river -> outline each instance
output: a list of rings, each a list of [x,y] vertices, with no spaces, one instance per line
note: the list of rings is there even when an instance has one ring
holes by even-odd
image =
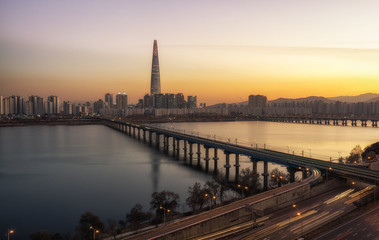
[[[52,232],[73,232],[81,214],[88,211],[100,216],[104,223],[109,219],[119,220],[124,219],[125,215],[136,203],[140,203],[148,210],[152,192],[164,190],[174,191],[180,195],[181,203],[180,211],[186,210],[185,203],[188,187],[193,185],[196,181],[202,183],[213,178],[209,174],[194,170],[182,161],[178,161],[149,146],[105,126],[91,125],[87,126],[40,126],[0,128],[0,190],[1,206],[0,231],[5,233],[10,226],[17,230],[17,239],[25,239],[29,234],[42,229]],[[352,148],[357,145],[365,146],[379,140],[379,128],[366,127],[332,126],[266,122],[193,122],[191,123],[175,123],[157,124],[160,126],[177,129],[183,132],[247,145],[271,148],[287,152],[328,159],[336,159],[340,156],[347,156]],[[241,157],[241,168],[252,166],[249,159]],[[223,156],[219,152],[220,162],[218,168],[223,171]],[[271,164],[269,169],[282,168],[277,165]]]

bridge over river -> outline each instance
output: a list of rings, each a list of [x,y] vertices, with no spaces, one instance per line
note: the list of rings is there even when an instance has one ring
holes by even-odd
[[[182,149],[185,158],[192,162],[197,160],[197,165],[200,165],[200,161],[205,161],[206,171],[208,171],[210,158],[209,151],[213,150],[214,169],[217,170],[218,156],[218,150],[225,155],[225,170],[227,179],[231,166],[230,155],[235,154],[234,165],[237,177],[239,169],[239,155],[245,155],[251,159],[253,166],[253,172],[257,173],[257,161],[263,161],[264,165],[263,177],[264,181],[264,190],[268,190],[268,162],[276,163],[287,166],[290,176],[290,184],[258,194],[224,206],[216,208],[211,211],[186,218],[172,224],[165,226],[133,236],[129,239],[188,239],[236,225],[252,219],[252,212],[258,212],[263,215],[319,195],[340,185],[346,179],[355,179],[375,185],[379,184],[379,172],[367,169],[335,163],[318,159],[290,154],[257,147],[250,147],[202,137],[156,127],[103,118],[105,125],[158,148],[167,153],[171,144],[174,156],[178,157]],[[294,174],[298,171],[303,171],[303,179],[295,182]],[[201,158],[200,145],[205,148],[205,157]],[[197,152],[194,152],[194,147],[197,147]],[[198,155],[195,160],[194,154]],[[333,175],[333,179],[329,179]]]
[[[314,158],[295,155],[263,148],[245,146],[235,143],[226,142],[188,134],[181,132],[159,128],[148,125],[143,125],[119,121],[115,120],[105,119],[107,125],[126,134],[155,146],[159,148],[162,143],[161,138],[163,138],[163,151],[168,152],[169,145],[172,145],[173,152],[174,156],[179,156],[181,150],[183,150],[184,158],[189,160],[191,164],[197,159],[197,165],[200,165],[200,161],[205,161],[205,170],[208,171],[210,162],[209,152],[212,148],[214,152],[213,160],[215,165],[214,169],[217,170],[218,158],[218,151],[221,151],[225,156],[226,162],[224,166],[227,179],[230,170],[234,165],[237,177],[239,172],[239,155],[244,155],[249,157],[253,165],[253,172],[257,173],[257,161],[263,161],[264,165],[264,189],[268,190],[268,161],[286,166],[290,174],[290,180],[292,183],[295,179],[294,175],[298,171],[303,171],[303,177],[307,176],[311,169],[317,169],[322,172],[323,176],[326,178],[331,174],[338,177],[351,178],[374,184],[379,183],[379,172],[365,168],[361,168],[349,165],[335,163]],[[200,146],[204,146],[205,154],[204,158],[201,157]],[[233,166],[232,167],[230,157],[231,153],[235,155]]]

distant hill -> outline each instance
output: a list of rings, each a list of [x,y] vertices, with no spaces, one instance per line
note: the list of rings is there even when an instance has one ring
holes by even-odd
[[[375,97],[375,98],[370,99],[364,102],[375,102],[379,101],[379,97]]]
[[[268,102],[272,103],[296,102],[306,102],[321,101],[327,103],[332,103],[336,101],[347,102],[351,103],[356,102],[374,102],[379,101],[379,94],[373,93],[367,93],[365,94],[361,94],[357,96],[347,96],[331,97],[327,98],[319,96],[311,96],[303,98],[294,98],[296,99],[288,98],[279,98]],[[210,108],[220,108],[224,107],[230,103],[220,103],[213,105],[207,107]],[[233,103],[230,105],[239,105],[244,106],[248,105],[248,101],[245,101],[237,103]]]
[[[290,98],[281,98],[274,100],[270,101],[270,103],[276,103],[293,102],[303,102],[310,101],[308,102],[315,101],[321,101],[327,103],[334,102],[334,101],[324,97],[316,96],[309,96],[311,97],[301,98],[292,99]]]
[[[370,102],[374,99],[379,98],[379,94],[371,93],[364,93],[366,94],[361,94],[357,96],[346,96],[332,97],[328,98],[328,99],[336,101],[347,102]]]

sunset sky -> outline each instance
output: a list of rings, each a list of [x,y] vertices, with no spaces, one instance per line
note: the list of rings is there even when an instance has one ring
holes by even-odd
[[[7,96],[14,94],[23,96],[36,95],[40,96],[57,95],[62,100],[96,100],[104,97],[105,93],[127,92],[130,102],[134,103],[150,90],[152,48],[154,39],[158,40],[162,92],[198,96],[198,101],[210,104],[222,102],[239,102],[246,99],[251,94],[264,94],[271,100],[281,97],[289,97],[356,95],[369,92],[379,93],[379,0],[321,0],[317,1],[299,0],[265,0],[260,1],[246,0],[200,0],[185,1],[175,0],[67,0],[63,1],[47,0],[0,0],[0,95]]]

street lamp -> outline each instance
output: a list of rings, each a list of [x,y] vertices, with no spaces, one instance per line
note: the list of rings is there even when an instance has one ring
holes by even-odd
[[[277,175],[273,174],[270,176],[278,183],[278,187],[281,187],[282,182],[283,178],[283,176],[279,175],[281,176],[275,176]]]
[[[96,233],[97,235],[100,231],[97,229],[96,229],[92,226],[90,226],[90,229],[93,230],[93,239],[95,240],[96,238]]]
[[[10,235],[14,233],[16,231],[9,229],[8,228],[7,235],[8,240],[10,239]]]
[[[206,193],[205,196],[205,198],[208,198],[209,196],[210,206],[210,211],[212,207],[212,200],[216,200],[216,196],[212,196]]]
[[[239,188],[241,188],[241,200],[243,197],[243,190],[247,191],[248,190],[248,186],[243,186],[239,184],[236,186]]]
[[[161,208],[164,212],[164,226],[166,223],[166,212],[169,213],[172,211],[169,209],[167,209],[162,206],[160,206],[160,210]]]

